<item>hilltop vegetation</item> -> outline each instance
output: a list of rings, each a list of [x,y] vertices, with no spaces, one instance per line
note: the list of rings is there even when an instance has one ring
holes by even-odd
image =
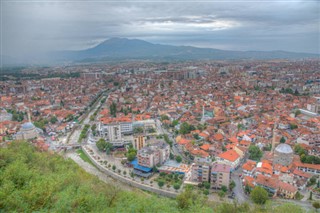
[[[45,152],[39,152],[33,146],[23,142],[13,142],[8,147],[0,149],[0,211],[8,212],[12,211],[23,212],[43,211],[48,212],[138,212],[226,212],[252,212],[261,211],[260,207],[251,207],[247,204],[229,204],[225,203],[218,206],[216,204],[207,202],[204,196],[196,194],[189,190],[183,193],[176,200],[138,192],[134,192],[122,191],[113,185],[103,183],[94,176],[87,173],[70,159],[66,159],[56,154],[52,154]],[[264,208],[263,212],[270,210],[276,212],[281,209],[285,210],[292,209],[292,212],[302,212],[301,207],[286,204],[285,206]]]

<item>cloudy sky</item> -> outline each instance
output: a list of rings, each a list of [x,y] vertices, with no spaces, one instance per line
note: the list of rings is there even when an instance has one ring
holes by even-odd
[[[156,43],[178,45],[188,45],[200,47],[207,47],[231,50],[281,50],[301,52],[319,53],[320,45],[320,0],[304,0],[298,1],[294,0],[251,0],[241,1],[237,0],[201,1],[104,1],[88,1],[84,0],[72,1],[65,1],[1,0],[1,37],[2,43],[1,50],[3,55],[20,56],[54,50],[76,50],[91,47],[108,38],[115,37],[137,38]]]

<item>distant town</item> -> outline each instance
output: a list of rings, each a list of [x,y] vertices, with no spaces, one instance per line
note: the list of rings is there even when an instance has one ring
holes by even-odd
[[[296,60],[183,61],[173,62],[131,61],[106,64],[87,64],[53,67],[24,67],[3,69],[0,76],[0,144],[7,144],[14,140],[27,140],[40,150],[61,153],[76,152],[81,158],[115,179],[135,187],[173,198],[188,185],[195,186],[210,199],[236,199],[240,202],[245,202],[256,185],[265,189],[271,199],[280,200],[290,199],[300,205],[307,200],[320,200],[320,62],[317,58]]]

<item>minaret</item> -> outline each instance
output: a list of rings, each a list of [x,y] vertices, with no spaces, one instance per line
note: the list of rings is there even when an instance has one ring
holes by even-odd
[[[32,123],[31,122],[31,117],[29,108],[27,112],[28,118],[28,122]]]
[[[205,113],[204,104],[202,107],[202,119],[204,120]]]
[[[276,128],[277,124],[275,122],[273,130],[272,145],[272,150],[271,148],[272,152],[273,154],[274,152],[274,151],[276,143],[276,135],[277,137]]]

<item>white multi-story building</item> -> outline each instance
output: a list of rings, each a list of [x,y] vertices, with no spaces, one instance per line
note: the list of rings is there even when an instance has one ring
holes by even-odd
[[[98,128],[98,129],[100,136],[104,137],[104,138],[115,146],[122,146],[126,144],[132,143],[132,139],[128,140],[128,138],[123,136],[132,133],[132,122],[123,122],[121,123],[113,123],[105,124],[99,123]]]
[[[120,124],[121,134],[131,134],[133,131],[133,127],[132,122],[121,122]]]

